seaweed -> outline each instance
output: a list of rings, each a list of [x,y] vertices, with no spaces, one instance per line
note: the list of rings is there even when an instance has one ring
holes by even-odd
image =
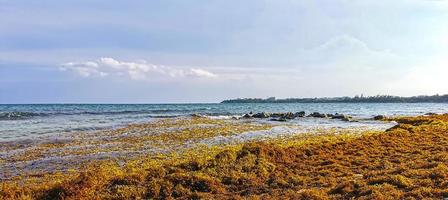
[[[367,132],[362,135],[347,133],[308,135],[307,134],[261,142],[251,142],[233,145],[209,146],[200,146],[183,151],[158,157],[142,157],[123,163],[117,161],[93,162],[87,166],[71,173],[45,174],[37,179],[27,177],[1,182],[0,195],[3,199],[189,199],[283,199],[287,198],[304,199],[440,199],[448,196],[448,151],[448,115],[429,116],[389,119],[399,122],[398,128],[391,129],[385,132]]]

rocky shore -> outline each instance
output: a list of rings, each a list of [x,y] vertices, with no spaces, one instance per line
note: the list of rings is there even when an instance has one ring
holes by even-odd
[[[357,119],[352,116],[344,114],[337,113],[333,114],[314,112],[308,114],[304,111],[299,111],[301,112],[294,112],[296,113],[291,112],[273,113],[266,112],[252,113],[247,113],[240,117],[233,117],[233,119],[268,119],[271,121],[276,121],[285,122],[292,119],[308,117],[319,118],[335,119],[344,121],[349,122],[356,122],[360,119]],[[387,118],[386,116],[382,115],[377,115],[370,119],[375,120],[383,120]]]

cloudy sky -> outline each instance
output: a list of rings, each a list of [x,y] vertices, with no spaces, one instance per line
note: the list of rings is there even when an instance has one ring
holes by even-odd
[[[0,0],[0,103],[145,103],[184,102],[217,102],[224,99],[240,97],[308,97],[369,95],[386,94],[409,96],[424,94],[448,93],[448,0],[325,0],[307,1],[285,0],[154,0],[148,1],[138,0],[120,1],[98,0],[41,0],[37,1],[13,0]]]

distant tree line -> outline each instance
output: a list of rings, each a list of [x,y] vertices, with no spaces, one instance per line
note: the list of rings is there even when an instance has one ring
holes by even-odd
[[[318,98],[295,98],[277,99],[274,97],[264,99],[260,98],[242,98],[227,100],[222,101],[221,103],[448,103],[448,94],[444,95],[437,95],[439,94],[431,96],[421,96],[405,97],[386,95],[382,95],[370,96],[364,97],[363,95],[359,96],[351,97],[336,97],[328,98],[330,97]]]

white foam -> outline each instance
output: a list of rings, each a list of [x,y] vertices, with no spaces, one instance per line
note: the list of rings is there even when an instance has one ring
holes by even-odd
[[[275,126],[268,130],[264,130],[250,131],[234,135],[228,136],[218,136],[211,138],[202,140],[199,144],[213,145],[222,144],[228,144],[241,143],[251,141],[262,141],[271,139],[284,137],[308,133],[315,134],[324,133],[329,131],[336,132],[344,132],[349,131],[362,133],[360,132],[372,130],[383,131],[388,129],[396,125],[396,122],[376,122],[370,121],[367,123],[363,122],[363,123],[356,122],[348,123],[344,126],[335,126],[335,124],[329,123],[325,126],[319,125],[281,125]]]

